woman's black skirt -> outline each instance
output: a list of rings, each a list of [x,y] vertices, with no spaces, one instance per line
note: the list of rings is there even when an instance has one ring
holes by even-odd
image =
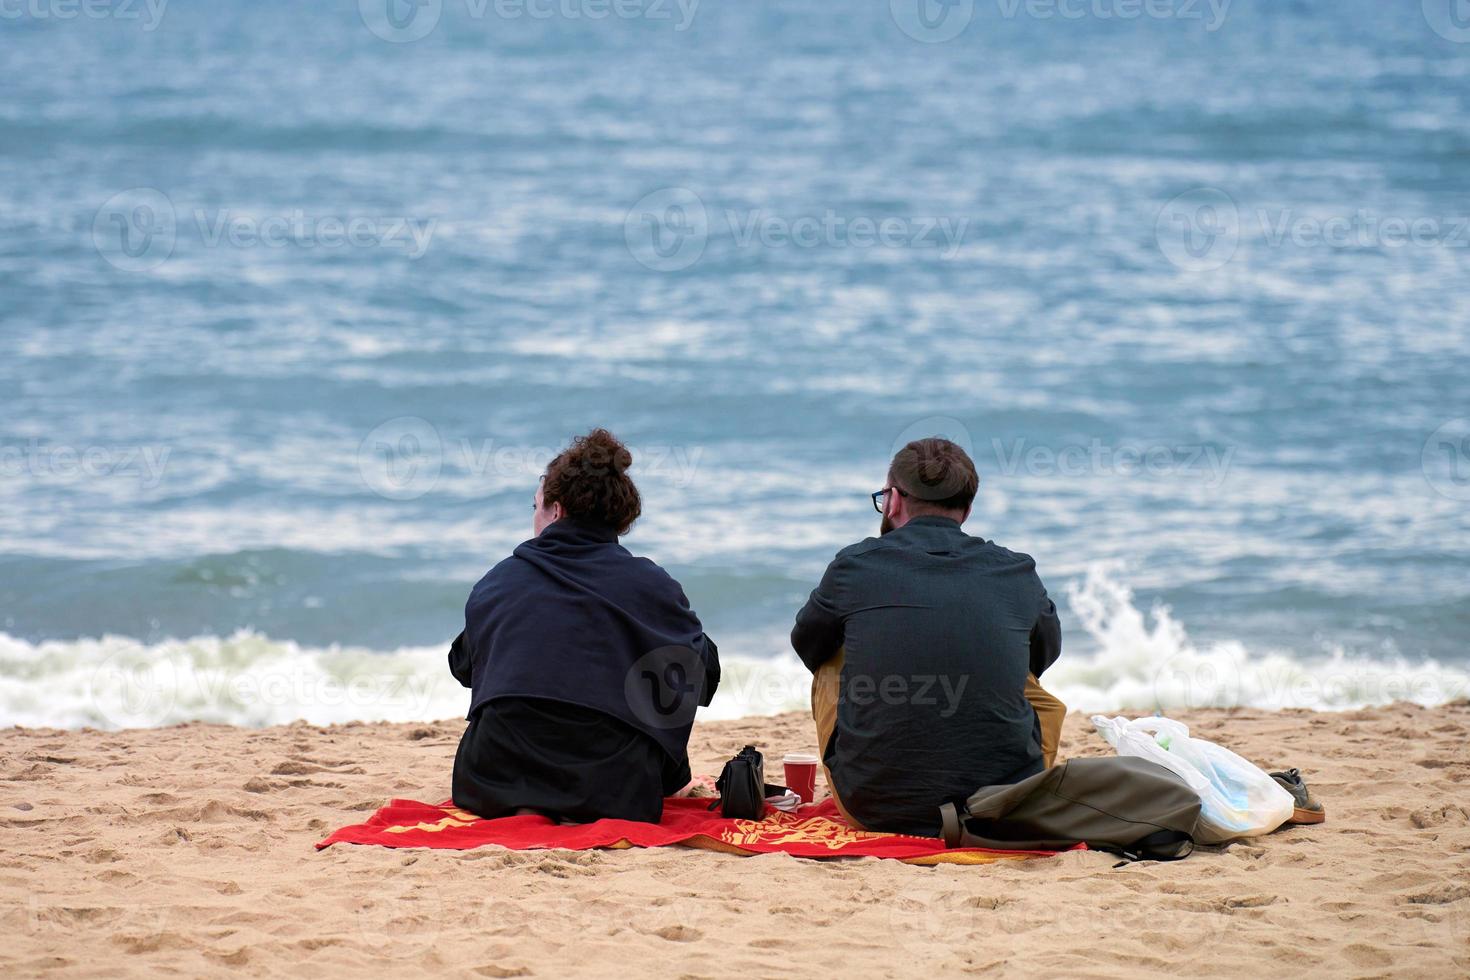
[[[652,739],[621,721],[596,710],[547,699],[507,697],[486,703],[471,719],[459,745],[453,772],[454,805],[489,819],[509,815],[525,807],[556,818],[582,822],[608,817],[656,823],[661,818],[663,798],[681,789],[691,778],[687,757],[675,761]]]

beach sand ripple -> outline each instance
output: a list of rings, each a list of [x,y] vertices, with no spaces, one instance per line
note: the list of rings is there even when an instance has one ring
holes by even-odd
[[[955,973],[1237,976],[1304,969],[1314,975],[1463,977],[1470,963],[1470,704],[1430,709],[1404,704],[1343,714],[1210,709],[1180,715],[1196,731],[1268,767],[1300,766],[1330,811],[1326,825],[1286,829],[1263,839],[1200,852],[1183,863],[1114,866],[1116,858],[1095,852],[983,867],[922,868],[871,859],[821,863],[778,855],[748,858],[677,848],[604,852],[423,851],[338,846],[317,854],[311,846],[338,825],[359,822],[391,796],[444,800],[461,723],[304,725],[252,730],[199,724],[124,732],[11,729],[0,733],[0,909],[7,942],[0,946],[0,973],[11,976],[261,973],[315,976],[392,969],[398,977],[452,972],[482,977],[657,975],[950,975]],[[813,748],[806,718],[785,716],[698,725],[691,748],[696,771],[710,772],[747,741],[771,754]],[[1079,714],[1068,719],[1064,755],[1105,755],[1107,746]]]

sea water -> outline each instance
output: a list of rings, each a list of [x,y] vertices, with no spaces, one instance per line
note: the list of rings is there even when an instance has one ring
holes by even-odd
[[[894,448],[915,435],[946,434],[968,446],[983,478],[968,530],[1033,556],[1063,615],[1064,653],[1046,684],[1080,711],[1242,704],[1339,708],[1404,699],[1433,704],[1470,693],[1470,26],[1453,3],[1089,3],[545,2],[25,2],[0,17],[0,724],[134,726],[198,718],[242,724],[452,717],[467,707],[443,660],[473,582],[530,532],[530,499],[543,465],[573,434],[604,424],[632,445],[645,514],[624,543],[674,573],[726,657],[726,679],[711,715],[728,717],[802,707],[808,678],[785,643],[792,617],[836,550],[877,531],[870,500]]]

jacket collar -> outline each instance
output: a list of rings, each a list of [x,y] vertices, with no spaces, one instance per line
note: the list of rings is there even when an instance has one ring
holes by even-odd
[[[550,543],[563,542],[574,544],[615,543],[618,539],[617,529],[610,526],[565,517],[545,527],[539,537]]]
[[[907,527],[913,525],[960,529],[960,523],[952,518],[936,515],[921,515],[912,518],[903,526]]]

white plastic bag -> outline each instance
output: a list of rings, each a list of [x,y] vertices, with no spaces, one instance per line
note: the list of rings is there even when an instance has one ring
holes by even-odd
[[[1239,838],[1260,836],[1276,829],[1293,816],[1294,802],[1291,794],[1257,766],[1229,750],[1208,741],[1190,736],[1186,725],[1165,717],[1148,717],[1130,721],[1123,717],[1109,718],[1098,714],[1091,719],[1098,731],[1123,756],[1137,756],[1166,767],[1181,777],[1200,795],[1203,804],[1197,839],[1200,843],[1213,844]]]

